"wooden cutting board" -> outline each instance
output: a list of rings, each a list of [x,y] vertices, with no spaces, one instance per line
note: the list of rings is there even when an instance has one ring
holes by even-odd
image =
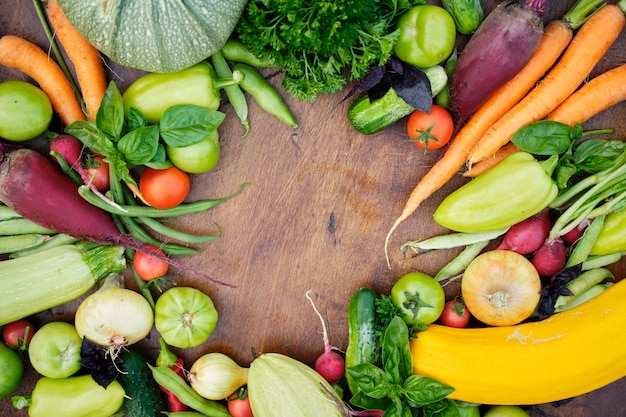
[[[171,278],[182,286],[194,286],[212,296],[220,315],[216,329],[206,344],[190,350],[174,350],[185,358],[189,367],[196,358],[207,352],[218,351],[228,354],[245,367],[260,353],[280,352],[310,364],[323,350],[321,325],[305,296],[308,289],[328,323],[331,343],[340,349],[346,349],[347,337],[346,313],[349,299],[360,286],[367,286],[386,294],[397,278],[414,269],[433,275],[457,253],[453,250],[417,255],[400,251],[400,245],[407,240],[420,239],[446,232],[432,220],[433,210],[443,197],[466,181],[460,175],[422,205],[418,211],[397,229],[390,244],[392,269],[387,268],[383,246],[386,233],[399,213],[410,191],[438,157],[438,152],[423,153],[406,140],[403,122],[375,135],[366,136],[356,133],[347,120],[346,113],[351,101],[342,101],[346,91],[320,98],[315,102],[298,102],[280,89],[281,75],[277,70],[263,70],[266,77],[280,90],[300,123],[295,131],[267,115],[250,99],[251,132],[245,139],[241,138],[243,130],[227,102],[221,108],[228,116],[220,129],[222,158],[217,168],[210,173],[194,176],[189,201],[227,196],[245,182],[251,183],[240,195],[208,212],[178,219],[180,229],[195,232],[213,232],[215,222],[223,229],[223,237],[207,244],[203,253],[181,259],[187,266],[237,286],[233,288],[218,286],[176,270],[171,270]],[[532,416],[579,417],[626,415],[626,405],[623,400],[626,379],[557,407],[549,404],[529,408]],[[0,35],[11,34],[25,37],[46,49],[48,44],[39,23],[31,0],[0,0]],[[620,137],[626,136],[625,106],[623,102],[586,123],[584,127],[612,127]],[[626,37],[623,33],[617,43],[595,69],[594,74],[626,62]],[[72,321],[79,300],[34,316],[36,326],[52,320]],[[108,61],[110,76],[122,91],[141,74]],[[574,1],[551,1],[546,6],[544,21],[561,16]],[[154,332],[139,346],[152,360],[158,354],[158,335]],[[39,376],[29,367],[18,394],[28,394]],[[0,401],[0,416],[27,416],[26,411],[15,411],[7,398]],[[0,68],[0,81],[26,78],[14,70]],[[626,262],[612,267],[620,279],[626,272]],[[483,1],[487,12],[499,1]],[[447,287],[449,295],[459,290],[457,285]]]

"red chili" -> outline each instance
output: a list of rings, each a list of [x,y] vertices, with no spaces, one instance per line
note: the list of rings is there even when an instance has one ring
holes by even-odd
[[[177,356],[172,352],[167,349],[167,346],[161,337],[160,344],[161,349],[156,361],[157,366],[166,366],[171,369],[184,380],[186,380],[185,374],[184,363],[183,359]],[[161,389],[166,395],[167,401],[171,412],[189,411],[189,407],[181,402],[176,396],[164,387],[159,385]]]

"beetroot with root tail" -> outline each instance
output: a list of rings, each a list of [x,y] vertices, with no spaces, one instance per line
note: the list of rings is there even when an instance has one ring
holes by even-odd
[[[539,249],[544,243],[549,233],[551,225],[549,215],[549,209],[545,209],[535,215],[521,222],[510,227],[497,249],[510,250],[524,255],[529,254]]]
[[[539,16],[546,0],[509,1],[499,4],[485,19],[462,50],[450,79],[450,94],[452,114],[458,129],[467,119],[489,96],[511,79],[526,65],[538,47],[543,34],[543,24]]]
[[[565,265],[567,257],[565,245],[562,239],[557,237],[557,238],[547,238],[544,243],[535,253],[532,258],[532,263],[541,277],[550,277],[561,271]]]

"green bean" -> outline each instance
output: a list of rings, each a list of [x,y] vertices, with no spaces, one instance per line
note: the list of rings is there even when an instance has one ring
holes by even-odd
[[[6,254],[28,249],[41,245],[50,235],[36,234],[32,234],[24,234],[16,235],[0,236],[0,254]]]
[[[586,259],[583,263],[582,268],[584,270],[588,270],[605,266],[611,265],[619,261],[626,253],[626,252],[619,252],[614,254],[604,255],[591,256]]]
[[[88,187],[83,185],[79,187],[79,193],[88,202],[108,212],[119,216],[138,217],[149,217],[156,218],[171,217],[202,212],[210,209],[238,195],[249,183],[243,183],[238,191],[224,198],[213,200],[202,200],[190,203],[184,203],[172,208],[166,209],[161,209],[147,206],[131,205],[119,205],[123,210],[110,205],[103,201],[90,191]]]
[[[575,244],[569,256],[565,265],[566,268],[582,263],[586,260],[598,237],[604,225],[605,216],[599,216],[592,220],[585,230],[584,234]]]
[[[610,270],[603,268],[595,268],[595,269],[584,271],[581,275],[564,285],[573,295],[560,295],[555,302],[555,307],[561,307],[571,302],[576,298],[595,285],[600,283],[606,279],[614,277]]]
[[[51,235],[41,244],[35,247],[18,251],[11,253],[10,258],[16,258],[28,255],[44,250],[54,247],[73,243],[78,242],[79,239],[69,235],[61,233],[57,234]]]
[[[160,234],[182,242],[195,244],[199,244],[211,241],[221,237],[221,230],[219,235],[196,235],[180,231],[172,228],[152,218],[146,217],[139,217],[138,221],[142,223],[154,231]]]
[[[0,222],[0,236],[6,236],[24,234],[52,234],[56,233],[55,231],[37,224],[25,218],[16,218],[5,220]]]
[[[274,66],[273,63],[259,58],[243,44],[241,40],[233,38],[229,38],[221,49],[222,56],[229,61],[244,63],[256,67],[270,67]]]
[[[435,276],[435,280],[440,281],[459,275],[464,271],[472,260],[478,256],[481,252],[490,242],[488,240],[470,244],[458,255],[440,270]]]
[[[464,232],[446,234],[437,236],[420,241],[411,241],[405,242],[402,246],[402,248],[409,247],[415,250],[419,249],[426,250],[449,249],[486,241],[489,241],[498,237],[505,233],[508,229],[495,230],[497,231],[474,233],[462,233]]]
[[[16,218],[20,218],[23,217],[9,207],[5,205],[0,205],[0,221],[12,219]]]
[[[233,66],[233,71],[240,71],[244,74],[244,78],[239,85],[246,92],[252,96],[259,106],[263,110],[294,129],[299,126],[293,114],[277,90],[255,69],[251,66],[246,64],[238,63]]]
[[[153,376],[156,382],[174,395],[184,404],[208,417],[231,417],[226,406],[218,402],[206,399],[201,396],[190,387],[185,380],[181,378],[171,369],[167,367],[161,366],[156,367],[148,365],[152,371]]]
[[[607,283],[605,284],[597,284],[591,287],[585,291],[568,303],[557,307],[555,307],[555,313],[562,312],[568,310],[577,306],[595,297],[603,292],[613,284],[611,283]]]
[[[232,107],[239,118],[244,128],[244,133],[241,138],[246,137],[250,130],[250,127],[248,115],[248,106],[245,95],[239,86],[240,85],[232,85],[224,88],[224,90]],[[226,60],[220,51],[216,51],[211,57],[215,71],[218,77],[223,78],[233,78],[233,74]]]

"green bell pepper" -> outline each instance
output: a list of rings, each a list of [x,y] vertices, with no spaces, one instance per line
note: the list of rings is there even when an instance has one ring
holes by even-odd
[[[171,106],[179,104],[194,104],[215,110],[219,108],[221,100],[220,89],[237,84],[242,81],[243,75],[239,72],[233,72],[233,78],[218,79],[212,65],[205,60],[191,67],[174,73],[149,73],[137,79],[126,89],[122,96],[126,117],[131,107],[140,111],[144,116],[149,124],[155,124],[159,122],[163,113]]]
[[[621,212],[614,212],[609,214],[605,219],[603,227],[598,236],[590,252],[590,255],[608,255],[626,251],[626,210],[622,210]]]
[[[54,379],[46,377],[40,378],[37,382],[30,397],[20,396],[13,396],[12,401],[14,407],[20,409],[28,407],[28,416],[33,417],[109,417],[119,410],[123,403],[125,392],[117,380],[110,383],[106,389],[94,381],[91,375],[81,375],[58,379]]]
[[[558,195],[558,188],[542,164],[527,152],[516,152],[489,170],[464,185],[446,197],[435,211],[434,218],[437,223],[451,230],[471,233],[492,231],[507,228],[542,211]]]

